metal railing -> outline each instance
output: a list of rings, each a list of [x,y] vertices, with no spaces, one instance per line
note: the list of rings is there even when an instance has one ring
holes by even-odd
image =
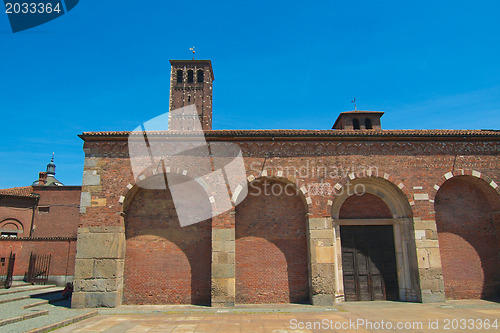
[[[51,255],[43,255],[31,253],[29,265],[28,272],[25,273],[24,281],[28,283],[35,284],[46,284],[48,280],[49,272],[50,265]]]
[[[4,286],[7,289],[11,287],[12,283],[13,275],[15,260],[15,256],[16,255],[11,252],[9,256],[7,257],[0,257],[0,284]]]

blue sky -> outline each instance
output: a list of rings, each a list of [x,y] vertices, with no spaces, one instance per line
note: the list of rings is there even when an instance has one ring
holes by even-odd
[[[498,25],[499,1],[299,1],[254,1],[250,2],[220,1],[110,1],[82,0],[72,11],[53,21],[29,30],[12,34],[5,12],[0,12],[0,107],[3,123],[0,139],[0,188],[29,185],[45,167],[54,151],[58,179],[69,186],[81,184],[84,154],[78,134],[85,131],[131,130],[144,121],[168,111],[169,83],[169,59],[190,59],[189,47],[196,46],[196,59],[211,59],[214,70],[214,129],[248,129],[281,128],[330,129],[339,112],[353,109],[352,98],[357,97],[358,109],[386,111],[381,123],[384,129],[469,129],[500,128],[500,33]]]

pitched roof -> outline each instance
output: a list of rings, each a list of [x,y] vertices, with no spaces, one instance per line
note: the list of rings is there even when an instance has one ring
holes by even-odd
[[[346,111],[339,113],[342,114],[383,114],[386,113],[382,111],[378,111],[360,110],[353,110],[351,111]]]
[[[20,197],[29,197],[34,198],[38,196],[39,195],[33,194],[33,190],[32,186],[26,186],[24,187],[17,187],[4,189],[0,189],[0,195],[4,195]]]
[[[469,137],[500,139],[500,130],[298,130],[276,129],[274,130],[210,130],[204,132],[206,138],[246,138],[250,137],[261,138],[321,138],[361,138],[365,137],[376,138],[385,138],[389,137],[396,138],[460,138]],[[78,136],[84,140],[89,139],[106,139],[125,140],[132,133],[128,131],[110,131],[108,132],[84,132]],[[171,137],[180,136],[190,137],[194,132],[186,131],[147,131],[148,137],[159,137],[167,135]],[[138,136],[143,133],[137,132]]]

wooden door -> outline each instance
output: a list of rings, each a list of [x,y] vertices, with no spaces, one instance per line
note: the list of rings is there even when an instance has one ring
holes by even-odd
[[[342,262],[343,268],[345,301],[351,301],[390,300],[398,300],[398,286],[394,244],[393,227],[389,226],[341,226]]]

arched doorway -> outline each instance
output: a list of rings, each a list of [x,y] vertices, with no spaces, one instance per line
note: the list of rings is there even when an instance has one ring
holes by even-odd
[[[398,287],[393,226],[376,224],[349,224],[340,226],[341,247],[344,284],[345,301],[390,300],[398,300]],[[349,219],[358,223],[363,223],[362,219],[392,219],[392,215],[388,207],[380,198],[373,194],[366,193],[359,195],[353,195],[347,198],[341,207],[339,215],[341,220]]]
[[[308,268],[306,230],[306,210],[303,200],[294,184],[264,178],[256,180],[249,184],[249,191],[247,196],[236,208],[236,303],[302,303],[309,302]]]
[[[124,209],[125,217],[126,251],[124,273],[124,284],[123,299],[125,304],[210,304],[211,280],[211,219],[184,227],[180,226],[171,193],[168,188],[164,190],[136,188]],[[210,209],[210,204],[204,190],[200,187],[185,191],[191,194],[190,198],[184,198],[184,202],[197,202],[196,209],[203,210]],[[196,186],[195,182],[189,182],[187,186]]]
[[[419,295],[417,262],[414,237],[411,208],[406,197],[397,186],[386,180],[377,177],[356,178],[346,184],[334,199],[332,207],[332,217],[334,225],[336,257],[343,260],[337,262],[336,275],[336,296],[347,301],[368,300],[378,300],[382,299],[393,300],[416,301]]]
[[[435,200],[435,206],[437,227],[446,296],[453,299],[475,298],[496,299],[500,298],[500,278],[499,235],[500,217],[498,213],[500,209],[500,197],[496,191],[483,180],[472,176],[458,176],[449,179],[438,190]]]

